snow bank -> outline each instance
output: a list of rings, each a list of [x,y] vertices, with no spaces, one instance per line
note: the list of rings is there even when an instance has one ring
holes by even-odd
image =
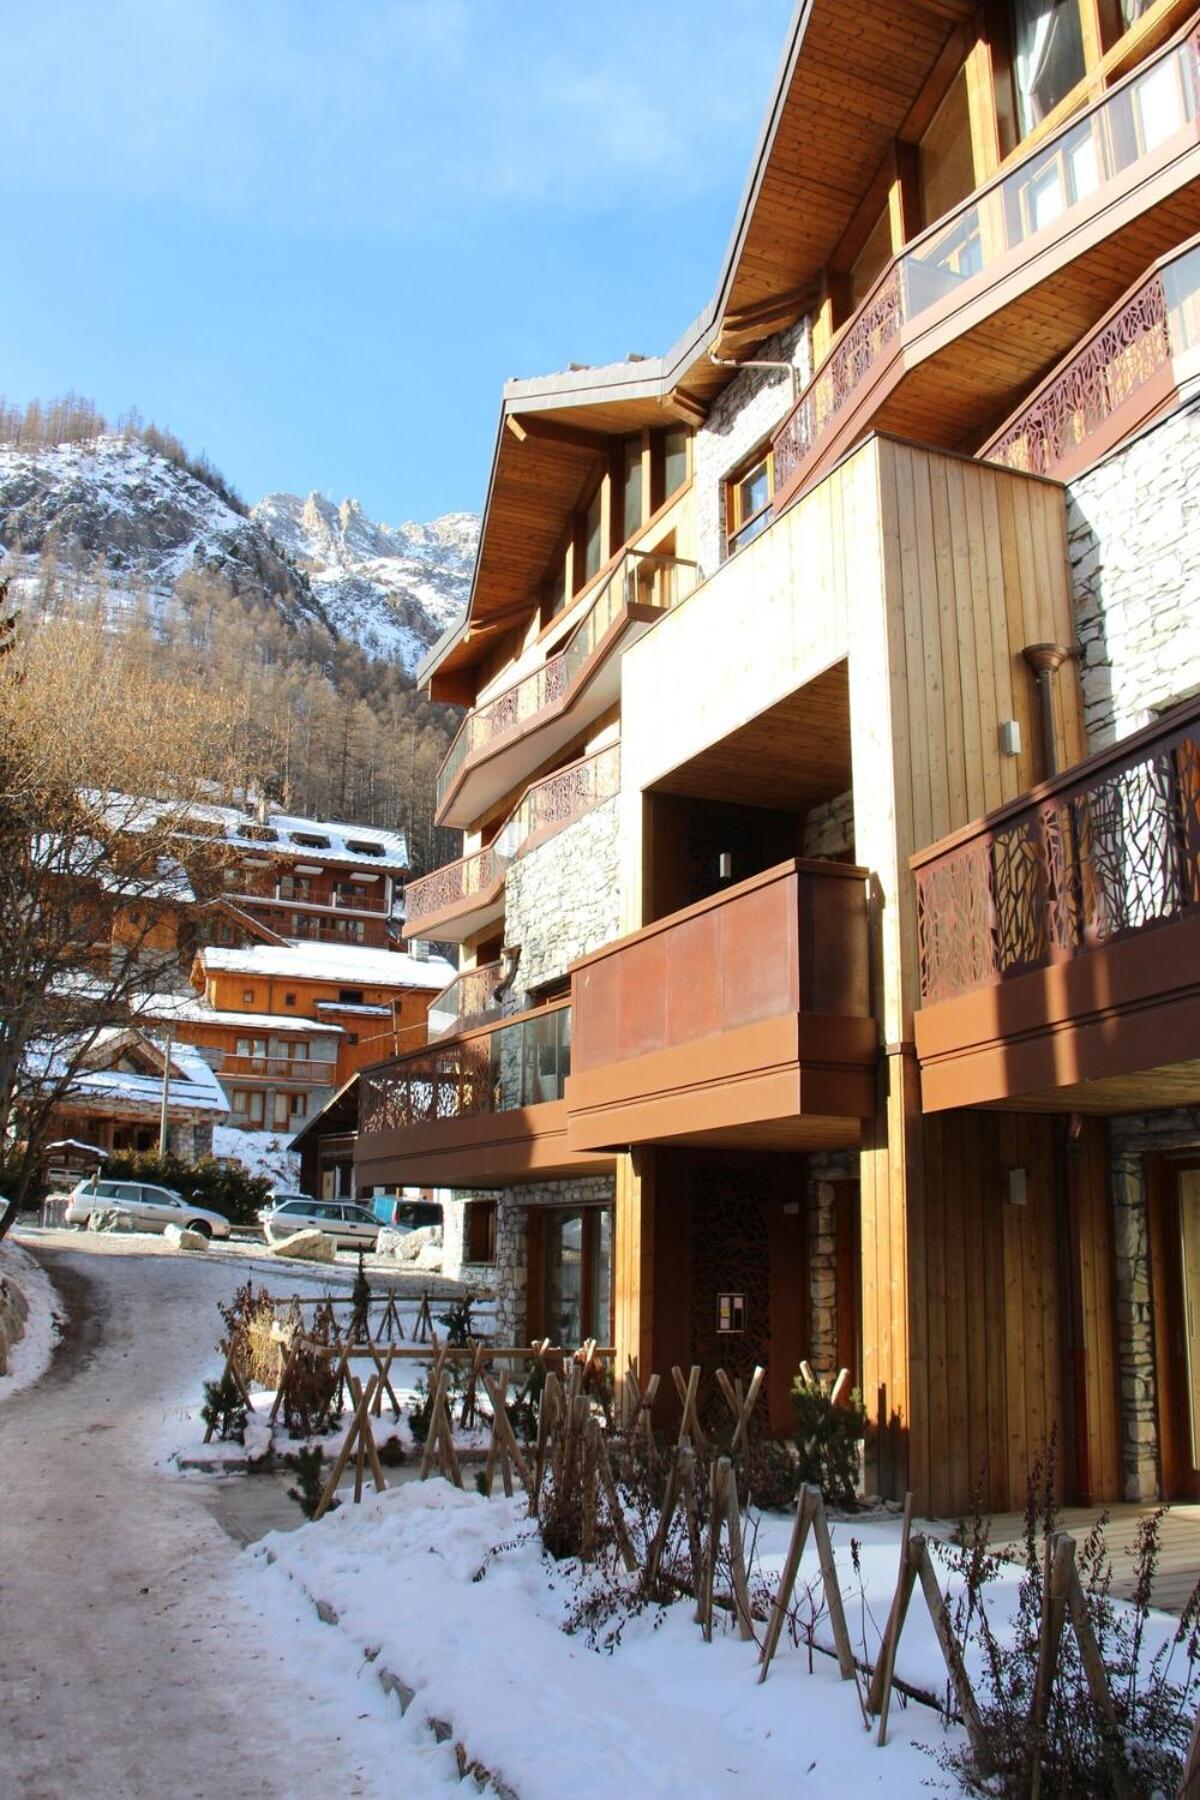
[[[28,1308],[22,1336],[11,1346],[7,1360],[7,1374],[0,1374],[0,1402],[39,1379],[48,1367],[63,1327],[57,1293],[50,1279],[32,1256],[9,1237],[0,1243],[0,1277],[20,1287]]]
[[[687,1602],[632,1617],[611,1654],[599,1653],[561,1627],[580,1595],[577,1566],[545,1560],[523,1503],[462,1493],[440,1480],[405,1484],[286,1535],[272,1534],[251,1555],[265,1571],[269,1553],[309,1594],[335,1612],[342,1630],[417,1693],[411,1713],[446,1720],[468,1753],[529,1800],[611,1800],[615,1794],[698,1798],[795,1790],[817,1797],[885,1792],[899,1800],[918,1800],[937,1771],[928,1753],[943,1743],[943,1725],[932,1708],[894,1704],[887,1749],[880,1751],[865,1730],[853,1684],[840,1682],[835,1661],[784,1647],[764,1685],[758,1686],[755,1649],[729,1634],[705,1645]],[[898,1531],[877,1526],[881,1581],[872,1583],[871,1606],[882,1624],[895,1580]],[[791,1522],[771,1520],[772,1552],[781,1562]],[[924,1668],[914,1607],[914,1662]],[[849,1528],[840,1526],[841,1546],[849,1570]]]

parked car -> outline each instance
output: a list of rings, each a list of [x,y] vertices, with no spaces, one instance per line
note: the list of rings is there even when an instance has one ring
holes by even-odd
[[[93,1176],[80,1181],[71,1192],[64,1216],[66,1224],[86,1226],[94,1206],[111,1207],[129,1214],[136,1230],[161,1231],[170,1223],[211,1238],[229,1238],[231,1229],[229,1220],[221,1214],[198,1206],[175,1191],[162,1186],[132,1181],[100,1179]]]
[[[378,1221],[365,1207],[349,1201],[320,1201],[301,1194],[277,1192],[258,1214],[267,1243],[307,1229],[318,1229],[344,1247],[373,1250],[380,1227]]]
[[[373,1196],[370,1202],[370,1209],[379,1223],[395,1230],[409,1231],[428,1226],[441,1226],[443,1222],[442,1208],[440,1204],[424,1201],[412,1201],[398,1194],[379,1194]]]

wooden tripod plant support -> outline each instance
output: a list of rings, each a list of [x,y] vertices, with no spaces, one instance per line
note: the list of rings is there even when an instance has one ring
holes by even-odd
[[[1042,1780],[1042,1747],[1063,1631],[1068,1619],[1074,1631],[1089,1691],[1111,1734],[1113,1790],[1123,1799],[1130,1791],[1122,1754],[1120,1725],[1100,1647],[1095,1637],[1075,1561],[1076,1541],[1066,1532],[1055,1532],[1047,1542],[1045,1550],[1042,1619],[1033,1707],[1029,1723],[1029,1789],[1031,1800],[1039,1800]]]
[[[698,1416],[697,1399],[701,1369],[699,1365],[693,1365],[686,1380],[679,1365],[672,1368],[672,1378],[683,1410],[677,1442],[677,1448],[687,1441],[703,1454],[708,1443]]]
[[[429,1342],[435,1338],[434,1327],[430,1307],[430,1296],[426,1290],[422,1296],[413,1331],[413,1342],[418,1344]]]
[[[492,1430],[484,1476],[484,1492],[489,1498],[492,1492],[497,1462],[500,1467],[505,1497],[513,1497],[512,1476],[514,1469],[527,1494],[533,1495],[533,1483],[523,1454],[516,1440],[508,1415],[505,1396],[509,1380],[503,1375],[497,1380],[480,1368],[480,1375],[492,1407]]]
[[[691,1445],[686,1443],[678,1447],[669,1476],[660,1519],[650,1546],[642,1579],[643,1592],[652,1593],[659,1579],[662,1561],[674,1519],[681,1502],[684,1509],[694,1592],[698,1598],[702,1587],[704,1561],[696,1489],[695,1454]]]
[[[894,1678],[897,1650],[914,1587],[919,1581],[950,1678],[979,1773],[984,1779],[993,1772],[993,1763],[982,1722],[925,1535],[910,1533],[906,1519],[899,1578],[879,1659],[874,1670],[867,1697],[868,1710],[886,1720]],[[882,1728],[878,1742],[885,1741]]]
[[[352,1452],[356,1450],[355,1503],[361,1502],[365,1462],[369,1460],[377,1492],[386,1491],[386,1481],[379,1461],[370,1426],[370,1410],[378,1377],[373,1375],[364,1390],[357,1378],[350,1376],[350,1386],[353,1402],[353,1414],[351,1424],[334,1464],[313,1516],[316,1521],[329,1509]]]
[[[716,1565],[719,1556],[723,1530],[728,1536],[733,1608],[738,1622],[739,1636],[745,1641],[753,1638],[753,1626],[742,1540],[740,1508],[735,1475],[729,1458],[721,1457],[712,1464],[708,1539],[703,1559],[696,1615],[707,1641],[711,1641]]]
[[[732,1382],[723,1367],[715,1371],[716,1382],[734,1418],[735,1427],[731,1443],[731,1453],[735,1455],[748,1447],[750,1422],[765,1376],[765,1369],[761,1366],[756,1366],[747,1392],[740,1377]]]
[[[431,1405],[427,1431],[418,1477],[423,1481],[429,1477],[436,1454],[439,1472],[461,1490],[464,1484],[454,1443],[449,1411],[446,1374],[447,1346],[442,1346],[431,1374]]]
[[[234,1350],[231,1345],[227,1351],[224,1367],[217,1387],[223,1386],[227,1380],[232,1380],[247,1411],[253,1413],[255,1410],[248,1386],[237,1366]],[[207,1445],[211,1440],[216,1426],[211,1423],[206,1428],[203,1442]]]
[[[805,1484],[800,1489],[792,1535],[771,1610],[760,1658],[759,1683],[765,1681],[778,1645],[798,1576],[804,1549],[810,1528],[817,1547],[819,1564],[842,1680],[854,1679],[856,1674],[854,1658],[828,1525],[823,1495],[818,1487]]]

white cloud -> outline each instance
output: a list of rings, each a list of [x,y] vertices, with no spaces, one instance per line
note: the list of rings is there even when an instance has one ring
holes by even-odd
[[[0,120],[0,167],[25,190],[100,195],[108,202],[159,202],[223,216],[261,218],[304,234],[399,233],[450,218],[466,223],[478,209],[552,208],[573,215],[653,203],[664,183],[686,196],[735,181],[764,105],[790,7],[787,0],[743,0],[733,32],[728,9],[710,0],[608,1],[604,6],[528,0],[245,0],[59,0],[50,7],[29,1],[6,12],[6,101]]]

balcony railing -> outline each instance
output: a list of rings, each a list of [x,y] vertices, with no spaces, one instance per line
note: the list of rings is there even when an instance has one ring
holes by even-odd
[[[442,1038],[452,1032],[464,1032],[494,1016],[498,1007],[495,995],[501,979],[502,965],[497,961],[463,971],[434,998],[430,1005],[428,1016],[428,1032],[430,1039]]]
[[[337,1064],[332,1061],[232,1054],[225,1057],[221,1065],[221,1077],[261,1078],[282,1079],[314,1085],[325,1085],[333,1082]]]
[[[886,270],[779,430],[774,440],[775,488],[779,504],[790,498],[821,446],[882,364],[901,331],[954,305],[979,280],[1051,228],[1060,228],[1072,211],[1096,210],[1105,203],[1104,186],[1164,148],[1183,128],[1197,124],[1199,30],[1150,59],[1083,114],[1077,115],[1013,166],[919,236]]]
[[[629,552],[623,555],[597,588],[596,595],[562,651],[538,668],[467,714],[445,757],[437,780],[437,805],[440,812],[466,761],[522,728],[526,729],[551,707],[565,700],[581,680],[625,608],[635,604],[666,611],[688,593],[696,581],[696,564],[658,553]]]
[[[354,896],[335,891],[323,897],[306,890],[290,887],[288,883],[282,882],[269,889],[241,891],[231,896],[244,903],[268,906],[299,906],[329,910],[378,915],[385,915],[388,910],[387,901],[369,896]]]
[[[1029,796],[912,858],[917,890],[922,1003],[935,1004],[1068,960],[1141,931],[1179,921],[1200,909],[1200,706],[1193,700],[1141,733],[1044,784]]]
[[[1177,359],[1200,344],[1200,241],[1195,241],[1174,258],[1164,260],[1099,326],[1082,349],[1047,379],[1030,400],[979,452],[980,457],[1035,475],[1055,475]]]
[[[427,921],[457,910],[469,912],[498,890],[508,866],[529,849],[614,796],[620,789],[620,747],[613,745],[556,771],[530,787],[501,827],[491,845],[432,872],[409,885],[406,894],[406,928],[408,935],[422,935]]]
[[[360,1136],[402,1130],[417,1125],[495,1114],[562,1100],[570,1066],[571,1014],[569,1005],[564,1003],[414,1054],[363,1074],[360,1081]]]

